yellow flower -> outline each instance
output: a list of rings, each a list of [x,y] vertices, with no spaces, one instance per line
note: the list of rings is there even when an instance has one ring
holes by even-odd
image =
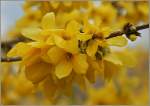
[[[56,16],[56,22],[58,25],[59,26],[62,28],[64,28],[66,24],[67,23],[72,20],[80,20],[80,14],[81,14],[78,10],[74,9],[76,10],[72,10],[71,12],[66,12],[62,11],[58,12],[58,14]]]
[[[116,75],[117,75],[117,74],[121,69],[123,66],[122,61],[116,56],[118,55],[113,54],[109,54],[105,56],[101,59],[103,60],[95,60],[91,59],[89,62],[90,65],[88,66],[92,68],[91,69],[90,71],[93,71],[91,72],[95,71],[101,74],[102,77],[104,77],[104,79],[109,81],[110,79]]]
[[[41,85],[44,93],[48,98],[49,100],[53,102],[55,97],[56,97],[57,93],[56,94],[57,89],[57,85],[54,83],[53,79],[49,76],[47,76],[43,81]]]
[[[149,12],[148,8],[149,10],[148,1],[144,1],[139,3],[136,5],[138,11],[140,15],[140,19],[141,17],[145,23],[146,22],[148,21],[148,12]],[[141,16],[142,14],[142,18]]]
[[[113,105],[111,104],[116,104],[118,103],[118,99],[116,90],[115,86],[111,83],[108,84],[98,89],[94,89],[96,88],[89,87],[88,92],[88,98],[86,104],[91,105],[111,105],[109,104]]]
[[[45,42],[46,38],[50,36],[54,36],[52,35],[59,33],[63,31],[63,29],[57,29],[56,27],[55,20],[55,16],[53,12],[49,12],[51,13],[46,13],[48,14],[44,15],[41,21],[41,28],[36,27],[26,28],[22,30],[22,34],[26,37],[33,40],[41,42]],[[48,44],[53,44],[53,42],[51,39],[51,43]],[[50,40],[49,41],[50,43]]]
[[[91,57],[88,57],[88,63],[89,65],[88,72],[90,71],[91,74],[86,76],[91,82],[95,82],[94,81],[96,77],[97,76],[93,74],[97,72],[102,76],[104,76],[104,79],[109,81],[110,79],[116,75],[121,72],[121,70],[125,69],[126,68],[130,68],[135,66],[137,62],[135,61],[137,61],[135,57],[135,53],[133,52],[129,52],[129,50],[125,50],[121,51],[116,51],[113,53],[108,53],[104,55],[104,56],[97,59],[96,60]],[[130,58],[130,61],[127,60]],[[102,56],[101,54],[100,56]]]
[[[21,31],[22,29],[28,27],[39,27],[40,24],[39,23],[40,18],[41,20],[42,14],[40,10],[33,10],[35,11],[31,10],[33,11],[29,10],[31,11],[26,12],[25,15],[24,15],[16,21],[16,23],[14,27],[10,29],[10,32],[9,30],[8,35],[10,35],[10,37],[20,37],[21,34],[22,36]]]
[[[147,11],[143,11],[148,8],[143,3],[142,5],[143,9],[139,6],[134,6],[133,3],[129,3],[125,4],[121,2],[120,7],[127,11],[127,14],[119,15],[117,13],[117,8],[111,3],[101,2],[102,5],[96,6],[91,2],[75,2],[69,1],[63,2],[57,1],[51,0],[53,1],[37,2],[28,2],[24,5],[25,15],[21,19],[17,21],[16,27],[13,33],[16,34],[22,34],[26,38],[33,40],[25,43],[24,42],[20,42],[13,47],[7,54],[8,57],[14,57],[19,56],[22,58],[21,65],[21,69],[24,71],[27,78],[29,80],[35,85],[39,85],[42,89],[44,93],[48,96],[50,100],[54,101],[61,93],[65,93],[66,95],[70,95],[74,83],[77,83],[81,89],[85,90],[87,82],[94,83],[97,76],[106,80],[109,80],[116,75],[116,76],[125,68],[132,67],[136,61],[134,58],[132,52],[131,55],[128,51],[118,52],[111,51],[111,46],[123,47],[127,45],[127,40],[124,36],[120,36],[109,38],[110,33],[117,29],[118,30],[125,23],[130,20],[137,23],[139,19],[139,13],[143,16],[147,16]],[[98,92],[101,96],[102,101],[93,100],[95,104],[114,104],[118,102],[119,98],[115,95],[116,93],[113,86],[109,87],[102,90],[104,92]],[[105,92],[107,95],[107,89],[110,94],[111,92],[110,98],[105,96]],[[137,8],[138,13],[135,13],[135,8],[132,7],[138,7]],[[137,37],[131,36],[132,41]],[[18,86],[17,88],[18,91],[22,92]],[[128,59],[132,59],[129,61]],[[134,17],[131,19],[129,18]]]
[[[105,26],[110,25],[114,23],[116,21],[117,17],[117,12],[115,8],[114,8],[110,2],[102,2],[103,5],[94,6],[94,4],[91,8],[91,10],[89,10],[89,15],[88,13],[89,17],[89,18],[93,19],[94,24],[100,26],[98,25],[102,26],[100,25]],[[107,14],[108,13],[110,14]]]
[[[24,66],[25,70],[26,76],[28,79],[29,80],[33,82],[34,83],[38,83],[45,78],[45,77],[50,71],[51,65],[41,60],[42,55],[46,53],[47,48],[49,48],[48,46],[38,42],[33,42],[29,43],[18,43],[13,49],[12,48],[8,54],[8,56],[13,57],[14,55],[14,57],[18,56],[22,57],[21,65],[22,69]],[[45,70],[44,72],[43,74],[43,70]]]
[[[53,39],[54,39],[54,43],[57,44],[55,45],[63,49],[68,52],[73,53],[77,53],[78,51],[78,39],[76,38],[76,34],[77,34],[79,30],[78,29],[80,28],[78,23],[74,22],[76,21],[72,21],[68,23],[66,28],[63,34],[62,32],[60,35],[55,35]]]
[[[82,40],[80,36],[79,38],[81,39],[78,40],[82,41],[86,41],[89,40],[87,46],[86,53],[89,54],[87,55],[93,57],[94,58],[99,46],[102,47],[107,48],[105,47],[114,46],[119,46],[121,47],[126,45],[127,43],[127,39],[125,37],[121,36],[116,37],[108,39],[104,39],[109,36],[110,32],[110,29],[106,27],[102,28],[101,29],[96,26],[95,27],[92,23],[91,25],[87,20],[85,20],[84,25],[82,31],[83,29],[83,33],[80,34],[81,37],[82,35],[84,36],[84,40],[83,38]]]
[[[125,50],[118,52],[120,51],[115,52],[115,53],[117,56],[122,62],[125,67],[130,67],[131,68],[135,66],[136,66],[137,62],[137,61],[136,57],[137,59],[136,52],[134,51],[131,52],[130,49],[125,49]],[[130,62],[129,60],[130,58]]]
[[[56,68],[55,73],[56,75],[59,79],[69,76],[73,69],[77,74],[85,74],[88,68],[87,59],[86,55],[84,54],[76,53],[78,54],[72,54],[68,52],[63,50],[60,48],[56,46],[55,46],[51,48],[50,48],[48,52],[49,59],[53,61],[50,61],[54,64],[56,64]]]
[[[12,57],[21,56],[21,57],[26,55],[29,51],[31,48],[30,46],[25,43],[21,42],[19,42],[19,43],[14,46],[16,47],[14,47],[9,51],[7,55],[8,57]]]
[[[110,55],[106,55],[104,58],[104,78],[107,80],[109,80],[116,75],[118,75],[116,74],[120,72],[119,71],[123,70],[121,69],[123,66],[122,61],[116,56],[118,55],[112,54],[108,54]]]
[[[143,21],[143,19],[146,20],[145,15],[144,16],[143,11],[141,14],[141,10],[138,5],[143,3],[141,2],[138,3],[138,1],[136,6],[134,3],[130,2],[125,2],[121,1],[120,3],[119,1],[119,5],[125,10],[123,11],[127,11],[126,12],[123,17],[124,17],[129,21],[135,24],[140,20],[141,21]],[[143,5],[139,6],[145,8],[145,13],[147,10],[147,6],[146,9],[144,5],[142,6]]]
[[[51,62],[57,63],[55,73],[58,78],[62,78],[67,76],[72,72],[72,68],[76,73],[81,74],[85,74],[87,70],[88,66],[87,61],[86,63],[86,58],[87,58],[85,54],[80,54],[78,48],[78,41],[76,37],[76,34],[78,34],[79,28],[79,24],[74,21],[70,21],[72,22],[69,22],[66,28],[65,33],[64,35],[58,36],[54,36],[54,41],[56,45],[56,48],[55,46],[51,48],[48,52],[48,57],[49,55],[50,60],[55,60]],[[60,51],[62,52],[59,52]],[[55,57],[57,58],[54,58]]]
[[[21,71],[16,79],[15,77],[13,82],[12,82],[14,85],[15,86],[15,90],[18,94],[23,96],[24,95],[28,95],[32,93],[33,93],[34,87],[32,83],[26,78],[24,71],[22,71],[22,73]]]

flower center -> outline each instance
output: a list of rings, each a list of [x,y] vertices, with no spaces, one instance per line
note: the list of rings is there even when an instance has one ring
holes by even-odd
[[[68,36],[63,36],[63,39],[66,40],[70,40],[72,38]]]
[[[69,60],[74,56],[70,53],[67,53],[66,56],[67,60]]]

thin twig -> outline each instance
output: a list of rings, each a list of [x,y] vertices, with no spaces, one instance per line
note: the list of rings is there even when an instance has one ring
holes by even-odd
[[[21,61],[22,60],[21,57],[14,57],[10,58],[4,57],[6,58],[2,57],[1,58],[1,62],[12,62]]]
[[[136,26],[135,29],[131,29],[133,28],[131,24],[129,24],[129,23],[125,25],[123,30],[121,31],[117,31],[112,33],[106,38],[104,39],[109,39],[114,37],[121,36],[124,34],[130,34],[134,33],[135,34],[139,34],[137,31],[149,28],[149,24],[139,25],[141,26]],[[4,58],[2,56],[1,61],[2,62],[11,62],[20,61],[23,59],[21,57],[17,57],[7,58],[8,57]],[[14,43],[13,44],[18,42],[20,41],[13,41],[10,43]],[[8,43],[7,41],[6,45]],[[128,31],[130,32],[125,32]]]
[[[107,37],[105,38],[108,39],[115,37],[120,36],[122,36],[124,33],[122,31],[117,31],[112,33]]]
[[[124,30],[120,31],[117,31],[112,33],[107,37],[105,38],[107,39],[114,38],[112,37],[123,36],[121,35],[126,34],[124,31]],[[135,32],[137,32],[137,31],[149,28],[149,24],[143,24],[145,25],[136,26],[135,28]],[[128,31],[128,33],[129,33],[129,32]]]
[[[149,24],[144,24],[146,25],[137,26],[136,29],[138,30],[142,30],[148,28],[149,28]]]
[[[1,42],[1,48],[7,47],[11,47],[18,42],[24,41],[25,39],[21,37],[14,39],[9,41]]]
[[[15,39],[7,41],[2,41],[1,44],[1,49],[5,51],[6,49],[6,52],[10,50],[16,43],[21,42],[26,42],[31,41],[31,40],[22,36],[20,37],[19,37]]]

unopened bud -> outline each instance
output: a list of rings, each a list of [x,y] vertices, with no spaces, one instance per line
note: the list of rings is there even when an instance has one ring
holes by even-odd
[[[131,41],[135,41],[137,38],[138,37],[134,34],[131,34],[129,37],[129,38]]]

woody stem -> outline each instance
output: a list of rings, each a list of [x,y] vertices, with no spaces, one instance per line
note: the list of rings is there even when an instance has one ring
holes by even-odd
[[[133,26],[131,24],[127,23],[124,27],[124,29],[120,31],[113,32],[106,38],[104,39],[109,39],[114,37],[121,36],[124,34],[133,34],[131,33],[135,34],[133,33],[137,34],[137,31],[149,28],[149,24],[146,24],[134,27],[133,29]],[[12,58],[8,57],[10,58],[6,57],[1,57],[1,62],[13,62],[20,61],[23,59],[20,57],[10,57]],[[10,47],[11,44],[14,43],[12,44],[19,42],[19,40],[18,39],[8,42],[4,43],[3,41],[1,44],[2,47],[4,45]]]
[[[124,30],[120,31],[117,31],[110,34],[106,39],[109,39],[114,37],[121,36],[124,34],[126,34],[124,31]],[[149,28],[149,24],[143,24],[145,25],[136,26],[134,30],[136,31],[134,32],[141,30]],[[131,27],[129,26],[128,26],[126,27]]]

